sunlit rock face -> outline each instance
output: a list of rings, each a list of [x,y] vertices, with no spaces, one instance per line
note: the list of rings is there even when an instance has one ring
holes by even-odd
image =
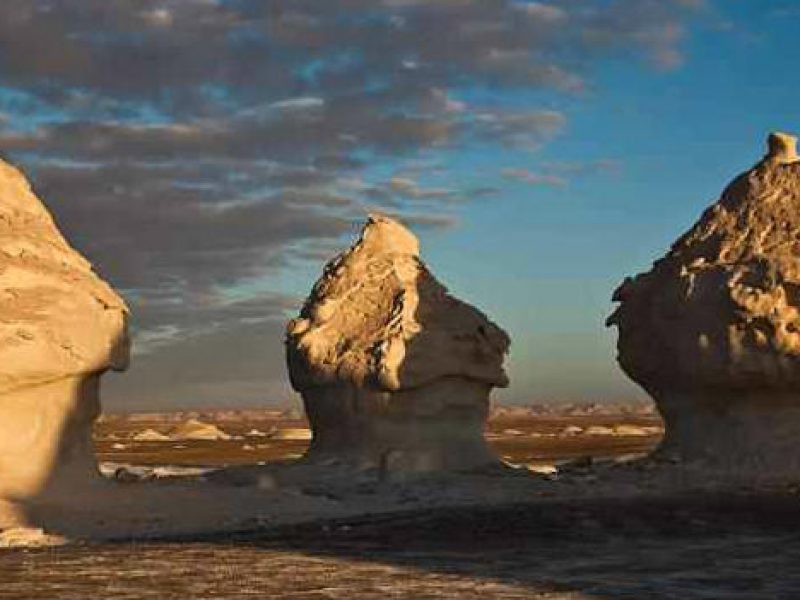
[[[618,359],[623,370],[653,397],[666,422],[666,434],[660,452],[698,463],[741,472],[800,473],[800,165],[795,149],[796,138],[785,134],[770,135],[767,155],[752,169],[737,177],[698,221],[649,272],[624,280],[613,296],[621,304],[607,322],[619,326]]]
[[[492,388],[509,384],[502,365],[509,346],[509,337],[480,311],[448,294],[419,258],[419,244],[414,235],[398,222],[383,216],[370,216],[357,243],[328,263],[297,318],[288,323],[286,344],[289,373],[294,388],[302,394],[314,435],[307,458],[312,461],[348,463],[355,466],[414,471],[467,469],[496,463],[482,436]]]
[[[91,481],[96,474],[91,443],[91,425],[99,411],[99,376],[108,369],[124,369],[128,363],[127,309],[116,293],[93,272],[90,264],[68,245],[59,232],[47,210],[34,194],[25,178],[18,170],[0,160],[0,503],[37,498],[49,491],[71,489]]]

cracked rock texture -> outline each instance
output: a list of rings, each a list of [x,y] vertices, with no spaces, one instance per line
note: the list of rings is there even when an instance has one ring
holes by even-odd
[[[621,304],[607,322],[618,327],[618,361],[623,370],[652,396],[665,420],[666,432],[660,451],[687,461],[743,473],[773,472],[800,473],[800,169],[793,136],[777,133],[768,136],[768,153],[756,166],[732,180],[721,196],[648,272],[623,281],[612,297]]]
[[[448,294],[419,258],[419,243],[413,234],[397,221],[383,216],[370,216],[356,244],[329,262],[298,316],[288,324],[286,341],[288,366],[293,387],[302,394],[314,435],[307,458],[314,461],[348,463],[358,467],[378,467],[389,471],[466,469],[497,463],[482,437],[491,389],[509,384],[502,365],[509,346],[509,337],[480,311]]]
[[[64,240],[47,210],[34,194],[24,176],[15,168],[0,160],[0,505],[40,497],[56,489],[66,490],[90,481],[96,476],[91,440],[91,424],[99,412],[99,376],[108,369],[122,370],[127,367],[129,345],[126,329],[127,309],[122,299],[92,271],[91,265]]]

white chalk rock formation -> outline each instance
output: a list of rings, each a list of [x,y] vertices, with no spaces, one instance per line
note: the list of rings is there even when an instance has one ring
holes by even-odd
[[[483,440],[482,431],[487,416],[491,389],[509,384],[502,365],[509,346],[509,337],[480,311],[450,296],[420,260],[418,240],[404,226],[388,217],[371,215],[355,245],[328,263],[297,318],[287,326],[287,359],[292,386],[301,393],[314,435],[307,459],[395,470],[461,470],[497,462]]]
[[[607,322],[619,327],[618,360],[623,370],[653,397],[667,425],[661,451],[686,461],[743,472],[800,473],[800,163],[795,149],[796,139],[783,133],[769,136],[767,155],[752,169],[737,177],[696,223],[649,272],[624,281],[613,296],[621,304]]]
[[[0,504],[37,498],[47,490],[64,489],[83,484],[97,475],[91,441],[91,426],[99,411],[99,377],[107,369],[124,369],[128,363],[127,309],[116,293],[93,272],[90,264],[67,244],[46,209],[33,193],[26,179],[18,170],[0,160]]]

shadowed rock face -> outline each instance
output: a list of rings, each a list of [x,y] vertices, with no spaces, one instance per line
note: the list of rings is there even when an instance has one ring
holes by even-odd
[[[91,424],[99,412],[99,376],[108,369],[124,370],[128,363],[127,308],[117,294],[92,271],[91,265],[66,243],[45,208],[36,197],[22,174],[0,160],[0,502],[36,498],[48,491],[69,489],[90,482],[96,473],[91,443]]]
[[[450,296],[420,260],[418,240],[404,226],[384,216],[370,216],[357,243],[328,263],[297,318],[288,323],[286,344],[289,372],[293,387],[302,394],[314,436],[307,458],[402,470],[466,469],[496,462],[481,434],[487,414],[490,389],[509,384],[502,364],[510,343],[506,334],[477,309]]]
[[[795,149],[795,137],[773,133],[768,140],[768,154],[755,167],[733,180],[716,203],[704,212],[699,221],[646,273],[624,280],[612,297],[621,304],[607,322],[619,327],[618,358],[621,368],[653,397],[666,422],[666,434],[661,450],[686,460],[739,471],[760,470],[800,473],[800,165]]]

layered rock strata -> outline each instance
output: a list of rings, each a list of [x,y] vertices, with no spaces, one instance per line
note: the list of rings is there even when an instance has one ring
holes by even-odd
[[[492,388],[509,384],[502,365],[509,346],[509,337],[479,310],[449,295],[420,259],[418,239],[400,223],[385,216],[370,216],[356,244],[329,262],[298,316],[288,324],[286,341],[288,368],[293,387],[302,394],[314,436],[307,457],[310,461],[343,463],[359,467],[417,471],[469,469],[498,462],[482,438]]]

